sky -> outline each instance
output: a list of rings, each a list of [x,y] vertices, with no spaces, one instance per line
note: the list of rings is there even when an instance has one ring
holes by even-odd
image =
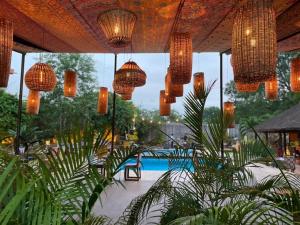
[[[118,54],[117,67],[118,69],[129,59],[136,62],[145,72],[147,76],[147,80],[145,85],[141,87],[135,88],[132,100],[135,105],[148,110],[155,110],[159,109],[159,91],[164,89],[166,71],[169,64],[169,53],[163,53],[131,54]],[[193,74],[197,72],[204,72],[206,83],[216,80],[217,81],[207,101],[207,107],[212,106],[219,106],[220,97],[219,96],[219,74],[220,72],[219,53],[193,53]],[[111,92],[112,90],[112,86],[114,67],[114,54],[90,54],[95,61],[95,75],[97,79],[97,86],[103,86],[108,87]],[[15,70],[15,74],[10,77],[8,86],[6,90],[9,93],[18,95],[19,91],[20,72],[21,62],[21,54],[14,52],[13,51],[11,68]],[[230,64],[230,57],[224,54],[223,57],[223,88],[226,83],[233,79],[233,75],[232,68]],[[38,54],[32,53],[26,54],[25,65],[25,72],[35,63],[37,62]],[[184,113],[184,97],[176,98],[176,103],[172,104],[172,110],[175,110],[182,114]],[[184,96],[192,90],[192,82],[184,86]],[[25,84],[24,85],[23,99],[26,99],[28,94],[28,90]],[[224,95],[224,102],[228,98]]]

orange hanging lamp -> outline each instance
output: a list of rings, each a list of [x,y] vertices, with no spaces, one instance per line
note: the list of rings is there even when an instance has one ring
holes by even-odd
[[[25,83],[28,88],[32,90],[39,91],[43,91],[47,92],[51,91],[55,88],[57,80],[56,79],[56,75],[54,71],[50,65],[43,63],[40,62],[35,64],[26,72],[25,77]]]
[[[137,18],[135,14],[129,11],[122,9],[113,9],[103,13],[98,16],[98,23],[102,29],[110,45],[115,48],[120,48],[125,47],[130,44],[132,39],[132,35]]]
[[[234,118],[235,110],[234,103],[229,101],[225,102],[224,103],[224,115],[225,121],[226,119],[229,123],[228,124],[228,128],[234,128]]]
[[[276,100],[278,96],[278,81],[276,77],[275,79],[274,79],[270,81],[265,82],[265,95],[268,100]]]
[[[122,94],[121,97],[121,99],[127,101],[132,99],[132,93],[125,93],[127,94]]]
[[[171,74],[169,69],[168,67],[168,71],[165,78],[165,90],[166,94],[172,96],[176,97],[180,97],[183,96],[183,85],[179,84],[173,84],[171,78]]]
[[[234,19],[232,37],[232,62],[235,82],[247,84],[259,83],[274,79],[276,66],[277,52],[276,21],[272,0],[248,0],[237,11],[236,16]]]
[[[13,23],[7,19],[1,18],[0,21],[0,87],[7,87],[10,73],[11,60],[13,44]]]
[[[291,68],[290,79],[290,83],[291,91],[294,92],[300,92],[300,57],[298,58],[296,58],[292,59],[290,67]]]
[[[115,80],[116,84],[124,86],[137,87],[139,87],[145,85],[146,81],[146,76],[145,72],[141,69],[140,68],[136,63],[132,61],[129,61],[124,64],[123,65],[120,69],[116,71],[115,76]]]
[[[169,116],[171,111],[171,104],[167,103],[166,100],[165,94],[164,91],[160,91],[160,103],[159,108],[160,112],[160,116]]]
[[[104,87],[100,87],[99,91],[98,100],[98,106],[97,110],[99,114],[103,115],[107,114],[108,110],[108,88]]]
[[[77,82],[76,78],[77,78],[75,71],[71,70],[66,70],[64,73],[64,96],[67,97],[75,97],[76,95],[77,86]]]
[[[193,78],[194,78],[193,82],[195,83],[193,85],[194,89],[194,94],[197,95],[199,93],[203,93],[205,89],[205,84],[204,73],[202,72],[198,72],[194,74]]]
[[[31,114],[33,114],[34,115],[39,113],[40,101],[40,96],[39,91],[29,90],[29,93],[26,106],[26,113]]]
[[[170,45],[170,65],[171,79],[173,84],[187,84],[190,82],[192,73],[192,40],[190,34],[186,33],[176,33],[172,35]]]

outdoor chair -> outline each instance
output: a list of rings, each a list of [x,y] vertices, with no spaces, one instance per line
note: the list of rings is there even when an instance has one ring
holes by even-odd
[[[125,166],[124,173],[124,177],[125,181],[139,181],[141,178],[141,163],[142,155],[140,154],[138,154],[136,158],[136,162],[134,163],[127,163]],[[132,170],[134,172],[135,176],[130,176],[130,170]]]
[[[89,166],[93,166],[97,168],[98,169],[100,169],[100,174],[105,175],[106,171],[105,170],[105,159],[98,159],[98,158],[94,156],[90,156],[88,160]]]
[[[295,165],[296,161],[295,156],[284,156],[284,162],[286,169],[291,170],[289,171],[294,172],[295,170]]]

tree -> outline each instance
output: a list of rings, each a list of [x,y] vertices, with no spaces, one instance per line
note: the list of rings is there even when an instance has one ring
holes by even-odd
[[[211,119],[216,117],[216,116],[220,115],[220,111],[219,107],[211,106],[212,107],[208,107],[204,109],[204,113],[203,118],[204,122],[209,123],[207,122],[211,121]]]

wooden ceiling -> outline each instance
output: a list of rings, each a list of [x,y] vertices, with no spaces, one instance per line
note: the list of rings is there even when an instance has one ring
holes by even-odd
[[[223,52],[231,49],[231,34],[234,15],[239,4],[245,0],[0,0],[0,16],[14,20],[14,32],[15,50],[29,52],[44,50],[55,52],[107,53],[116,51],[108,46],[104,35],[96,21],[98,15],[107,10],[115,8],[123,8],[134,12],[138,19],[134,30],[132,51],[138,53],[155,53],[168,51],[170,35],[174,32],[191,32],[193,39],[193,52]],[[278,51],[295,51],[300,49],[300,0],[273,0],[277,16]],[[131,48],[119,49],[120,52],[130,52]]]

